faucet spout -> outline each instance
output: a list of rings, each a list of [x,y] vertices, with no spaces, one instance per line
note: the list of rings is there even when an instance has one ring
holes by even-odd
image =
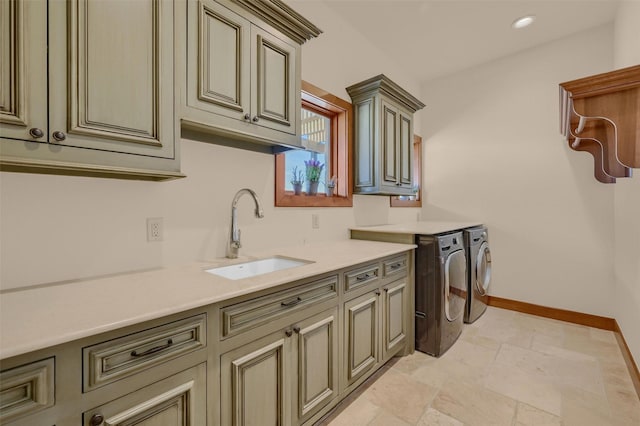
[[[243,188],[236,193],[233,199],[231,209],[231,224],[229,244],[228,243],[226,258],[238,258],[238,250],[241,246],[240,236],[241,234],[238,226],[237,213],[237,205],[240,198],[245,194],[249,194],[253,199],[255,203],[255,209],[254,213],[256,218],[264,218],[264,213],[260,201],[256,193],[252,190],[247,188]]]

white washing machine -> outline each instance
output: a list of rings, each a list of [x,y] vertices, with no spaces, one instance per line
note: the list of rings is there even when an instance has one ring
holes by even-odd
[[[488,303],[488,296],[491,280],[491,254],[489,246],[488,231],[484,225],[479,227],[469,228],[464,230],[464,235],[465,245],[467,252],[467,267],[468,283],[467,300],[464,318],[464,323],[472,323],[478,319],[485,311]]]

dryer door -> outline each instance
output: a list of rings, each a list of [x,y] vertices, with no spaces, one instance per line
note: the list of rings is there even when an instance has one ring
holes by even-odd
[[[445,301],[444,305],[445,315],[448,321],[455,321],[464,314],[464,311],[467,294],[466,259],[465,250],[461,249],[453,252],[446,258],[444,271],[445,277]]]
[[[488,243],[484,242],[480,247],[478,253],[475,266],[476,270],[476,282],[475,284],[477,292],[482,296],[487,295],[491,280],[491,255]]]

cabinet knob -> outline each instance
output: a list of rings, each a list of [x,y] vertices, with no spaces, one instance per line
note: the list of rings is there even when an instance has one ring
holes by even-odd
[[[293,333],[294,332],[290,329],[286,329],[288,330],[285,330],[285,334],[287,337],[291,337]]]
[[[94,414],[91,418],[89,422],[89,425],[92,426],[97,426],[101,425],[104,421],[104,416],[100,414]]]
[[[380,290],[376,290],[375,293],[378,297],[379,296],[381,295],[381,291]]]
[[[29,130],[29,133],[32,138],[38,139],[43,137],[44,136],[44,132],[41,129],[37,128],[34,127]]]
[[[64,132],[60,131],[54,131],[52,134],[53,138],[57,141],[64,141],[66,138],[66,136]]]
[[[249,113],[245,113],[244,115],[244,119],[248,121],[249,119],[250,121],[250,115]]]
[[[254,116],[252,120],[253,122],[257,122],[259,121],[259,117],[258,116]]]
[[[298,334],[299,334],[301,329],[300,328],[299,326],[295,326],[294,328],[293,326],[293,331]]]

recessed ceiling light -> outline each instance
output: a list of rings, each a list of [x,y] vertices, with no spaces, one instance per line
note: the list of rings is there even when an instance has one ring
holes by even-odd
[[[518,18],[512,24],[512,28],[516,29],[520,29],[528,26],[532,24],[535,20],[535,15],[529,15]]]

